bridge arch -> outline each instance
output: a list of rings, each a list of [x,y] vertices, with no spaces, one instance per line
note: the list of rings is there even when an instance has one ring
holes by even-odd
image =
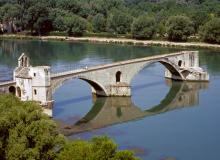
[[[53,84],[51,89],[53,94],[59,87],[60,87],[66,83],[66,82],[74,79],[78,79],[88,83],[90,86],[92,90],[92,93],[100,96],[107,96],[107,94],[105,93],[107,93],[105,88],[98,82],[90,79],[86,77],[78,76],[80,77],[72,77],[60,80],[57,84],[56,81],[54,86]]]
[[[100,96],[107,96],[107,93],[105,89],[101,84],[96,81],[86,78],[81,77],[81,79],[80,77],[77,79],[80,79],[86,82],[92,87],[92,93],[93,93]]]
[[[10,93],[14,95],[16,94],[16,90],[15,86],[9,86],[8,90],[9,92]]]
[[[173,64],[171,61],[167,60],[158,60],[160,61],[156,61],[162,64],[164,67],[165,65],[165,68],[169,70],[172,75],[172,76],[176,76],[181,78],[178,80],[184,80],[184,77],[182,73],[181,73],[179,69],[182,65],[182,61],[181,59],[178,63],[178,65]]]
[[[160,60],[156,60],[149,63],[150,62],[147,62],[144,64],[139,68],[138,68],[131,78],[130,82],[130,84],[132,80],[135,76],[136,75],[142,70],[146,67],[151,64],[158,63],[162,64],[167,70],[169,70],[172,75],[171,79],[180,80],[184,80],[185,78],[184,73],[183,75],[180,71],[180,66],[178,66],[179,64],[177,65],[170,61],[171,60],[165,59],[158,59]],[[183,62],[181,61],[182,62],[178,62],[181,63],[182,66]]]

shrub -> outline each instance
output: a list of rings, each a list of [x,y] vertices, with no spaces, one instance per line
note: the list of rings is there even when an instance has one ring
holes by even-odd
[[[89,141],[79,140],[69,141],[65,140],[63,136],[58,133],[55,122],[52,121],[49,117],[42,113],[41,107],[37,104],[33,102],[22,102],[17,98],[11,95],[0,95],[0,160],[13,159],[20,159],[51,160],[55,159],[60,160],[101,160],[138,160],[134,157],[133,152],[127,151],[118,151],[117,146],[112,140],[106,137],[96,137]]]
[[[36,104],[32,102],[22,102],[17,98],[11,95],[0,95],[0,156],[0,160],[9,159],[38,159],[45,160],[54,159],[56,156],[56,149],[61,147],[64,141],[63,137],[56,132],[56,126],[54,122],[47,116],[43,114],[40,107]]]
[[[117,151],[117,146],[113,141],[106,137],[96,137],[89,141],[85,142],[87,141],[78,140],[67,143],[58,156],[57,160],[64,160],[62,159],[69,160],[117,160],[138,160],[133,154],[131,151],[125,151],[127,150],[121,151]]]

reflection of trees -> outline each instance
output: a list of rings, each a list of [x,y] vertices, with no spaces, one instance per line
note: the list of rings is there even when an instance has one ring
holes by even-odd
[[[210,50],[204,50],[200,51],[200,60],[201,66],[205,65],[207,67],[207,71],[208,71],[210,75],[213,74],[219,73],[220,71],[220,51]]]
[[[94,129],[96,129],[115,124],[121,123],[138,119],[148,116],[150,116],[170,111],[176,109],[180,109],[185,107],[196,106],[199,102],[199,90],[204,89],[208,87],[208,83],[192,83],[167,81],[167,84],[170,85],[170,89],[166,96],[158,105],[154,106],[147,110],[142,110],[136,106],[132,102],[131,97],[117,97],[99,98],[95,101],[94,105],[90,111],[81,119],[73,125],[66,128],[62,128],[61,130],[63,133],[68,135],[74,133],[82,132]]]
[[[11,66],[16,66],[17,60],[18,56],[17,58],[15,51],[17,50],[17,42],[15,41],[11,41],[13,42],[9,43],[6,41],[0,40],[0,49],[1,47],[0,54],[0,62],[1,64],[5,64]]]
[[[62,65],[69,64],[73,64],[83,59],[88,58],[107,59],[107,61],[119,61],[129,59],[137,58],[159,54],[173,52],[180,49],[169,48],[155,47],[137,46],[125,45],[102,44],[82,43],[54,41],[48,41],[10,40],[0,40],[0,44],[1,48],[0,53],[0,63],[7,66],[11,67],[15,67],[17,64],[17,59],[21,53],[25,52],[31,59],[33,65],[55,65],[60,64],[56,62],[62,62]],[[219,51],[209,50],[200,50],[200,60],[201,64],[207,66],[208,72],[212,73],[216,73],[220,72],[220,60]]]
[[[130,46],[128,45],[98,44],[86,43],[78,43],[55,41],[40,41],[18,40],[2,40],[0,43],[2,49],[0,52],[0,62],[4,64],[16,66],[17,60],[21,53],[25,52],[31,59],[33,65],[51,65],[59,61],[65,63],[73,63],[82,60],[86,57],[93,58],[107,59],[111,61],[117,61],[135,58],[148,56],[156,54],[167,53],[171,52],[178,49],[163,48],[157,47]]]

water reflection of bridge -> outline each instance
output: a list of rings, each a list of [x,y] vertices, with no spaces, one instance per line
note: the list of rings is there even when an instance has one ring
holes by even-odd
[[[118,97],[98,98],[95,102],[92,108],[84,117],[74,124],[68,126],[63,124],[60,131],[66,135],[97,129],[116,124],[126,122],[143,118],[147,116],[150,116],[178,109],[190,107],[197,105],[199,102],[199,90],[208,88],[208,83],[180,82],[167,81],[167,84],[171,87],[165,98],[157,105],[150,108],[151,109],[143,110],[132,103],[131,97]]]

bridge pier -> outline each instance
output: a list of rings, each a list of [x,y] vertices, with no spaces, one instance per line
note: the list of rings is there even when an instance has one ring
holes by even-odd
[[[105,92],[104,90],[97,90],[93,87],[91,85],[92,95],[95,97],[117,97],[115,96],[124,97],[131,96],[131,86],[125,83],[117,83],[113,85],[109,85],[104,88],[106,88]]]
[[[131,96],[131,89],[130,85],[129,85],[125,83],[117,83],[113,85],[110,85],[109,88],[109,92],[108,96]]]
[[[209,81],[209,74],[202,69],[199,65],[199,54],[196,50],[195,52],[191,52],[187,53],[187,51],[185,54],[175,57],[171,57],[169,58],[171,62],[172,61],[173,64],[180,74],[176,75],[170,72],[172,71],[167,67],[166,66],[165,74],[165,78],[176,80],[189,81]]]

